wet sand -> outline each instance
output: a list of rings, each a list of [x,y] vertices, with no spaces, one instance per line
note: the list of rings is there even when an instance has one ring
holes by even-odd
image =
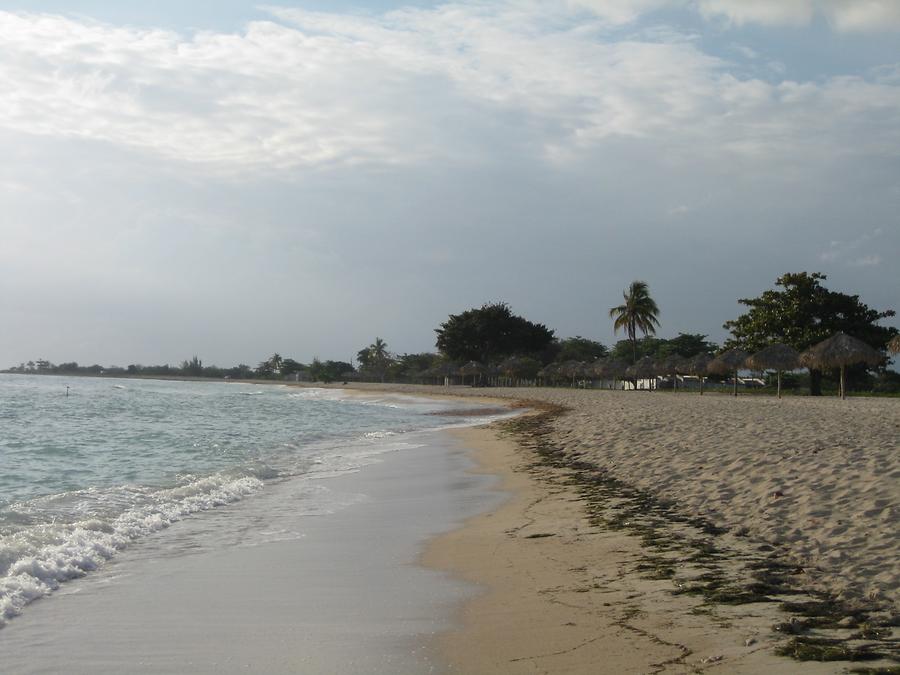
[[[476,589],[472,586],[416,564],[425,540],[496,504],[499,495],[488,487],[494,479],[466,472],[470,464],[465,447],[442,432],[419,435],[420,447],[396,451],[356,473],[316,482],[335,493],[346,506],[333,513],[313,515],[303,510],[303,497],[310,484],[296,481],[283,482],[240,504],[183,521],[125,551],[98,572],[65,585],[56,595],[32,605],[0,632],[0,670],[4,673],[379,673],[388,674],[441,672],[428,645],[431,636],[451,628],[455,608]]]

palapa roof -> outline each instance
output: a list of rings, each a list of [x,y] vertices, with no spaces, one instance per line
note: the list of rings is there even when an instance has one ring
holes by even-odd
[[[702,376],[707,374],[709,365],[714,358],[708,354],[702,353],[697,355],[692,359],[690,360],[689,365],[690,374],[697,376]]]
[[[864,362],[869,365],[877,365],[883,361],[883,354],[861,340],[841,332],[807,349],[801,354],[800,359],[801,366],[816,368],[837,368]]]
[[[716,374],[729,374],[744,367],[747,358],[749,354],[743,350],[736,348],[727,351],[719,355],[710,362],[707,367],[708,372]]]
[[[651,357],[647,356],[637,361],[635,364],[626,369],[627,376],[641,379],[646,378],[651,378],[656,375],[658,368],[656,362]]]
[[[682,374],[686,373],[689,368],[689,361],[684,357],[679,354],[672,354],[661,362],[662,371],[666,374],[670,374],[677,373]]]
[[[798,351],[787,345],[780,343],[774,343],[752,355],[746,359],[747,366],[753,369],[764,370],[768,369],[782,371],[794,370],[800,366],[799,359],[800,355]]]
[[[596,377],[602,378],[610,374],[610,368],[609,370],[610,363],[609,359],[599,358],[589,365],[592,374]]]
[[[479,362],[474,360],[467,363],[463,366],[458,371],[460,375],[470,375],[479,374],[485,372],[485,366]]]
[[[900,353],[900,335],[895,336],[888,342],[887,347],[892,353]]]
[[[575,360],[570,360],[560,365],[560,372],[570,377],[590,374],[590,368],[583,362]]]

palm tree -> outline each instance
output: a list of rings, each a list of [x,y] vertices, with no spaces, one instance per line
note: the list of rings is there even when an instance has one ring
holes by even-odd
[[[269,360],[269,364],[272,370],[276,374],[280,374],[281,369],[283,364],[283,358],[278,353],[274,353]]]
[[[647,282],[637,280],[632,282],[629,288],[623,292],[624,304],[611,308],[608,315],[614,319],[614,331],[625,330],[628,337],[632,344],[633,356],[633,362],[637,362],[637,335],[638,331],[642,332],[645,336],[655,334],[655,328],[660,325],[657,318],[659,311],[656,302],[650,297]]]
[[[385,374],[392,360],[392,356],[387,348],[387,343],[377,336],[375,342],[357,353],[357,358],[361,366],[365,370],[369,370],[379,377],[383,383]]]

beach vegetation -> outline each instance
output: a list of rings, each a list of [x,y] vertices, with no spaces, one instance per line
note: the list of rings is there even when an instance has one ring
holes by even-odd
[[[360,372],[373,378],[383,382],[390,368],[395,363],[395,359],[392,354],[388,351],[388,344],[381,338],[377,336],[374,342],[357,353],[357,360],[360,365]]]
[[[513,313],[509,305],[503,302],[485,304],[480,308],[467,310],[459,314],[452,315],[434,331],[437,335],[436,346],[443,355],[452,360],[464,362],[476,361],[483,364],[496,363],[509,356],[531,356],[547,363],[547,354],[552,348],[554,341],[554,332],[543,324],[535,323]]]
[[[590,363],[600,358],[604,358],[608,356],[609,352],[608,348],[600,342],[579,336],[576,336],[557,341],[553,346],[554,351],[556,351],[554,361],[562,363],[573,361]]]
[[[328,383],[347,380],[356,371],[350,363],[341,361],[327,360],[323,361],[316,357],[309,366],[308,370],[311,381]]]
[[[723,327],[731,332],[732,337],[725,343],[725,348],[740,348],[752,353],[759,351],[775,341],[786,344],[799,351],[805,350],[839,332],[856,337],[876,349],[883,350],[888,341],[898,333],[897,329],[878,325],[879,320],[895,316],[894,310],[878,311],[861,302],[858,296],[832,291],[822,285],[827,278],[825,274],[801,272],[784,274],[775,281],[776,289],[769,289],[756,298],[743,298],[738,301],[750,309],[736,319],[725,322]],[[869,366],[859,365],[847,370],[847,382],[851,388],[863,385]],[[810,393],[817,396],[822,393],[822,371],[814,368],[810,370]],[[885,367],[881,366],[874,369],[880,372]]]
[[[649,293],[648,283],[636,279],[623,293],[624,304],[609,309],[609,316],[614,319],[614,331],[624,330],[632,346],[631,363],[636,363],[638,359],[637,348],[637,337],[639,332],[645,335],[653,335],[659,324],[659,308]]]

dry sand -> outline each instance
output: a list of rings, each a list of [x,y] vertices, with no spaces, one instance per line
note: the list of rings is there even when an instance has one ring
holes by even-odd
[[[715,541],[738,558],[760,550],[796,567],[790,581],[798,587],[823,591],[854,604],[882,605],[881,616],[897,609],[900,586],[900,399],[767,398],[763,397],[555,389],[489,389],[397,387],[398,391],[537,400],[564,406],[569,410],[554,419],[548,441],[562,450],[565,458],[584,461],[671,504],[680,515],[699,517],[730,531]],[[428,560],[486,584],[492,590],[465,609],[465,630],[446,641],[458,659],[498,654],[488,671],[461,666],[458,672],[543,672],[597,672],[595,664],[609,664],[605,672],[673,672],[721,665],[726,672],[758,672],[786,665],[788,673],[817,667],[781,659],[763,665],[761,653],[771,656],[772,625],[779,620],[776,603],[719,607],[704,622],[696,618],[708,610],[669,592],[692,571],[682,564],[673,579],[647,580],[636,570],[639,559],[647,559],[639,539],[626,533],[592,529],[583,503],[557,481],[536,481],[521,470],[529,452],[521,448],[478,455],[490,470],[505,475],[515,497],[503,510],[476,520],[457,534],[451,549],[466,550],[465,533],[482,544],[453,558],[433,549]],[[490,625],[501,631],[517,617],[523,639],[513,644],[490,633]],[[527,609],[514,609],[517,593],[539,603]],[[621,668],[612,664],[619,653],[641,658]],[[556,653],[553,665],[544,668],[533,656]],[[845,664],[825,666],[825,672],[840,672]],[[554,535],[528,539],[524,533]]]

